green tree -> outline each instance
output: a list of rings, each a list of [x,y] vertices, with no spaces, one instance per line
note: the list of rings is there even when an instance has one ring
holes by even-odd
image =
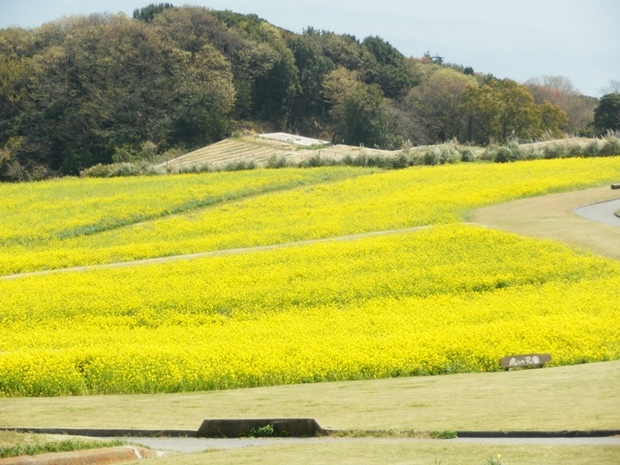
[[[503,143],[513,138],[530,139],[535,137],[540,127],[540,114],[536,107],[533,97],[526,88],[509,79],[493,80],[481,87],[470,86],[463,94],[461,106],[467,127],[467,140],[482,144],[487,144],[493,141]]]
[[[602,134],[609,130],[616,131],[620,131],[620,93],[611,93],[603,96],[600,100],[598,106],[595,110],[594,115],[594,127]]]
[[[198,7],[185,7],[166,10],[155,18],[154,23],[172,47],[195,54],[200,52],[205,45],[211,45],[221,53],[231,65],[236,96],[235,103],[235,117],[242,119],[252,117],[251,112],[253,107],[252,96],[252,91],[256,77],[265,74],[272,69],[277,59],[277,54],[269,47],[255,42],[246,37],[242,37],[240,32],[235,29],[233,24],[229,27],[225,22],[230,12],[214,12]]]
[[[332,32],[321,32],[320,37],[321,45],[325,55],[334,65],[334,67],[342,67],[351,71],[360,70],[365,66],[363,65],[373,59],[369,53],[368,49],[362,47],[358,40],[354,36],[348,35],[339,35]]]
[[[172,84],[166,64],[169,54],[153,27],[146,23],[129,19],[122,15],[92,15],[88,17],[71,18],[61,25],[67,33],[58,36],[56,28],[51,29],[49,45],[43,48],[32,58],[33,70],[30,77],[29,110],[21,115],[24,132],[24,143],[19,147],[20,156],[36,162],[44,162],[52,169],[68,174],[75,174],[80,170],[93,164],[110,162],[116,148],[127,145],[137,147],[149,140],[165,146],[168,138],[167,128]]]
[[[151,4],[145,7],[139,9],[135,9],[133,13],[133,18],[146,22],[152,22],[157,15],[168,9],[174,8],[174,5],[170,3],[162,3],[158,4]]]
[[[325,102],[322,98],[322,87],[326,75],[335,68],[333,62],[326,57],[322,47],[319,33],[309,28],[300,36],[292,37],[289,45],[293,52],[296,66],[298,71],[300,92],[294,98],[292,109],[291,127],[304,133],[315,132],[320,120],[324,118],[326,111]]]
[[[537,107],[540,117],[538,136],[550,136],[554,138],[561,138],[568,125],[569,119],[568,115],[559,107],[547,101],[546,101],[539,105]]]
[[[29,96],[31,91],[33,70],[32,49],[34,39],[33,34],[25,30],[14,28],[0,29],[0,172],[3,165],[9,162],[19,147],[26,129],[23,125],[24,114],[29,111]]]
[[[424,82],[410,90],[402,105],[405,112],[409,115],[411,132],[407,135],[409,139],[421,144],[431,144],[461,137],[464,131],[464,123],[460,113],[461,98],[466,89],[471,86],[476,89],[477,85],[475,78],[463,74],[449,68],[444,68],[435,72]]]
[[[246,109],[248,117],[269,122],[278,129],[290,126],[291,114],[293,101],[299,90],[298,72],[293,54],[287,43],[289,33],[272,25],[255,15],[243,15],[227,11],[215,13],[218,19],[229,27],[233,28],[253,44],[245,74],[246,79],[239,81],[239,84],[249,84],[248,87],[236,86],[242,93],[246,104],[240,109]]]
[[[392,135],[389,126],[389,114],[384,95],[378,85],[374,84],[368,85],[358,80],[356,73],[339,67],[327,76],[324,86],[324,94],[331,106],[330,111],[333,129],[333,142],[351,145],[360,145],[383,148],[391,148]]]
[[[223,55],[210,45],[205,45],[199,53],[193,54],[189,52],[177,50],[174,55],[173,79],[177,84],[175,88],[175,100],[180,104],[174,108],[172,116],[172,143],[193,147],[202,146],[225,138],[230,132],[231,122],[230,115],[234,106],[235,95],[230,64]]]
[[[363,64],[367,83],[374,83],[379,85],[385,95],[390,98],[397,98],[405,92],[412,86],[414,81],[412,76],[406,63],[405,57],[394,47],[386,41],[376,36],[373,36],[365,38],[361,45],[366,48],[374,59],[373,62]]]

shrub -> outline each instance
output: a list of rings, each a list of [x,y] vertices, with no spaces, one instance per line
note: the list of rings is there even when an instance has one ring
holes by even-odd
[[[426,165],[435,165],[439,164],[439,153],[438,149],[431,149],[424,153],[423,160],[423,164]]]
[[[471,162],[475,161],[476,157],[475,153],[473,149],[469,147],[459,149],[461,161],[466,162]]]
[[[582,146],[578,144],[571,144],[566,146],[566,156],[569,157],[577,157],[585,155],[585,148]]]
[[[217,171],[208,163],[204,163],[202,164],[195,164],[181,165],[180,167],[171,169],[166,172],[170,173],[178,174],[193,173],[200,173]]]
[[[591,142],[584,148],[583,154],[585,156],[595,156],[598,154],[599,150],[598,142],[596,140]]]
[[[151,163],[143,161],[135,162],[134,163],[128,162],[115,163],[106,165],[100,164],[95,165],[80,172],[80,177],[96,177],[105,178],[125,176],[134,176],[155,175],[159,173]]]
[[[613,137],[607,137],[602,146],[599,150],[599,155],[605,156],[620,155],[620,139]]]
[[[224,166],[223,171],[233,171],[252,170],[257,168],[256,162],[253,160],[248,161],[242,160],[230,162]]]
[[[410,166],[410,162],[409,158],[406,154],[401,152],[397,155],[389,159],[390,165],[391,168],[396,169],[402,169],[407,167]]]
[[[494,149],[493,160],[498,163],[502,163],[511,162],[523,159],[523,153],[519,145],[515,142],[511,142],[503,146],[498,147]]]
[[[461,154],[454,147],[450,146],[445,146],[440,149],[439,160],[440,164],[451,164],[456,163],[461,160]]]
[[[268,424],[264,426],[252,428],[249,432],[249,437],[272,437],[276,436],[275,428],[273,424]]]
[[[561,158],[566,156],[567,150],[566,146],[562,144],[551,144],[544,147],[543,150],[543,154],[544,158],[548,159]]]
[[[288,160],[285,156],[279,155],[280,156],[273,154],[267,161],[266,167],[269,168],[274,169],[285,168],[290,166],[290,164]]]

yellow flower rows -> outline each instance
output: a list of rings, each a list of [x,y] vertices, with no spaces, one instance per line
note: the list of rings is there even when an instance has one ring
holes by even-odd
[[[142,177],[122,177],[109,179],[89,178],[82,179],[72,178],[34,183],[0,184],[0,245],[17,244],[28,246],[43,245],[49,240],[95,233],[194,209],[262,193],[357,176],[374,172],[368,169],[340,167],[309,170],[265,170]]]
[[[466,225],[444,225],[409,233],[284,248],[275,250],[136,267],[56,274],[0,281],[0,395],[10,396],[183,391],[264,385],[500,369],[497,360],[510,353],[551,352],[554,364],[567,364],[620,358],[620,263],[577,252],[551,241],[541,241]]]
[[[175,215],[121,228],[117,228],[94,234],[59,238],[53,235],[42,241],[9,244],[0,251],[0,274],[8,274],[26,271],[119,261],[213,250],[270,244],[364,232],[461,221],[465,212],[472,208],[522,197],[598,185],[618,179],[620,175],[620,157],[546,160],[506,164],[464,164],[436,167],[426,167],[371,174],[343,180],[286,190],[230,202],[182,215]],[[128,201],[123,204],[131,213],[125,215],[130,218],[143,207]],[[163,212],[171,209],[164,198],[158,208]],[[93,208],[91,204],[76,200],[86,210]],[[209,182],[224,174],[217,174],[204,179]],[[231,183],[231,188],[240,189],[239,185]]]

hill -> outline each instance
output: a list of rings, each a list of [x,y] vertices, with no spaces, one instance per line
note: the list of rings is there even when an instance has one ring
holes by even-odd
[[[526,85],[476,72],[468,67],[444,63],[430,56],[407,57],[381,37],[356,38],[310,27],[301,34],[292,33],[255,16],[186,6],[140,11],[132,19],[121,15],[94,15],[60,19],[29,31],[16,28],[0,29],[0,54],[4,61],[0,71],[0,180],[32,180],[77,173],[94,165],[141,160],[189,152],[249,130],[301,134],[352,146],[394,150],[455,140],[483,147],[493,141],[549,139],[567,134],[602,134],[607,128],[591,127],[597,101],[578,94],[567,82],[548,82]],[[257,164],[263,164],[267,151],[256,152]]]

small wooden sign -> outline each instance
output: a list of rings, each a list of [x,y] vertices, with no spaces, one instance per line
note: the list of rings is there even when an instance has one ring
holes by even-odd
[[[542,368],[546,362],[551,361],[551,354],[525,354],[523,355],[511,355],[500,359],[500,366],[506,370],[506,371],[512,368],[527,367],[537,367]]]

